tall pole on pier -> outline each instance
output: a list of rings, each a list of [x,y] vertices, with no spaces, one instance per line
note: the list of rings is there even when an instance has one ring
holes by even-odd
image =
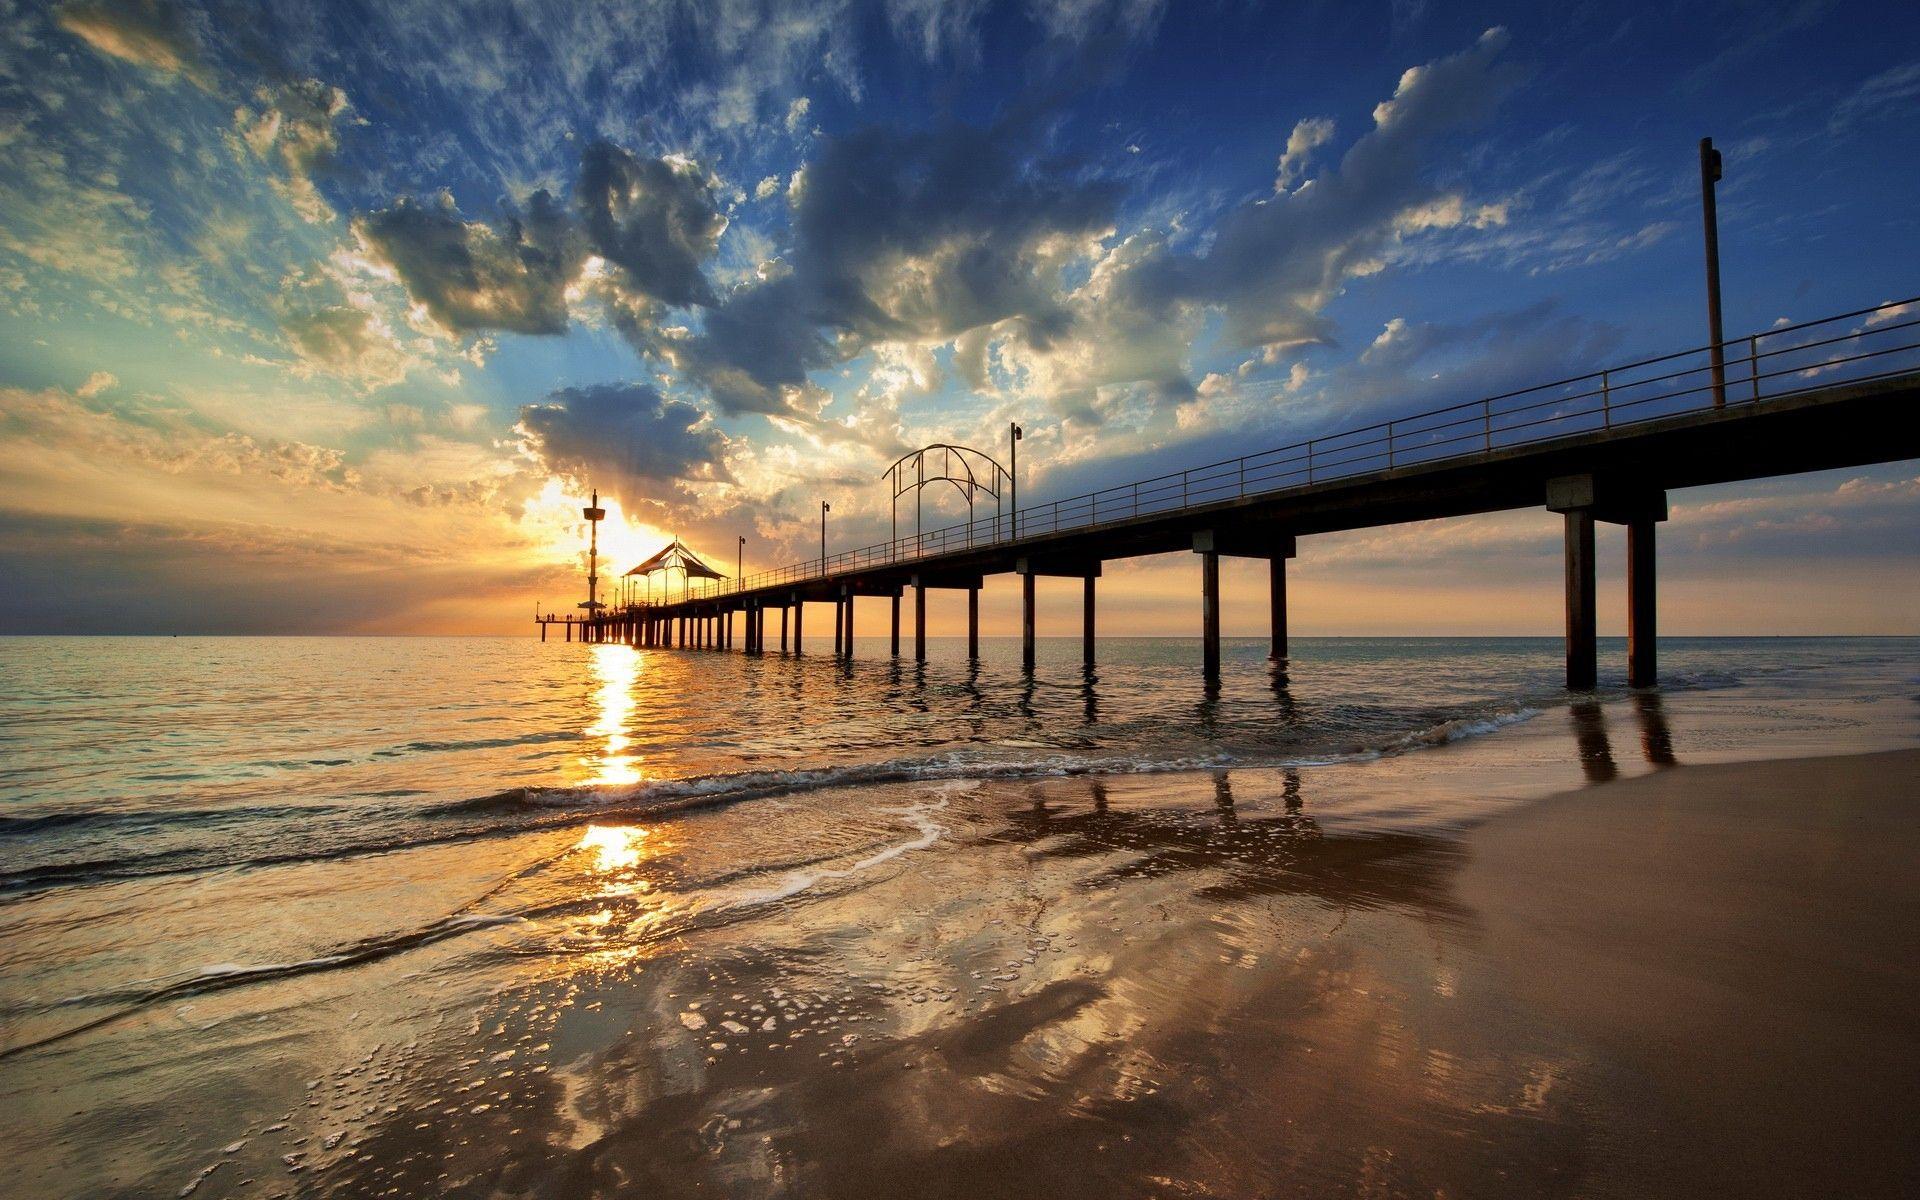
[[[742,534],[738,539],[736,567],[736,593],[744,589],[743,563],[744,546],[747,539]]]
[[[1722,156],[1713,146],[1711,138],[1701,138],[1699,145],[1703,214],[1707,295],[1711,350],[1711,370],[1714,407],[1719,408],[1725,406],[1725,372],[1717,221],[1716,184],[1722,177]]]
[[[1010,423],[1010,463],[1009,467],[1010,519],[1010,533],[1016,539],[1018,535],[1017,518],[1018,507],[1017,500],[1017,450],[1018,442],[1023,439],[1023,431],[1019,423]]]
[[[821,534],[820,538],[821,550],[820,556],[822,577],[826,574],[827,566],[826,537],[827,515],[830,510],[830,504],[825,501],[821,501]]]
[[[590,505],[583,509],[583,515],[590,525],[589,596],[585,608],[590,614],[599,607],[597,600],[597,527],[599,522],[605,518],[605,510],[599,506],[596,488],[592,493]]]

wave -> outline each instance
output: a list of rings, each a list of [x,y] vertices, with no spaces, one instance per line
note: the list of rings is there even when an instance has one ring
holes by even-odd
[[[1139,775],[1211,770],[1312,767],[1375,759],[1489,734],[1537,715],[1539,706],[1517,705],[1445,720],[1371,744],[1316,751],[1259,747],[1217,747],[1170,754],[1055,752],[1000,758],[976,749],[828,767],[737,771],[631,784],[560,787],[523,786],[439,805],[355,810],[344,805],[218,810],[197,814],[143,814],[144,820],[263,816],[352,815],[355,830],[368,827],[377,832],[333,841],[303,837],[297,849],[236,846],[171,848],[138,855],[59,862],[0,871],[0,894],[176,875],[363,857],[615,816],[645,820],[764,798],[826,790],[947,781],[994,781],[1102,775]],[[13,818],[59,822],[59,814],[43,818]],[[113,814],[94,814],[104,820],[119,819]]]
[[[198,809],[78,809],[26,816],[0,816],[0,837],[25,836],[56,830],[95,828],[116,829],[238,822],[243,823],[263,819],[310,817],[321,813],[341,811],[342,805],[306,804]]]
[[[126,1018],[155,1005],[233,988],[363,965],[486,928],[530,923],[600,905],[601,896],[578,896],[508,912],[473,911],[500,893],[509,881],[505,879],[449,915],[422,926],[369,936],[302,960],[266,964],[215,963],[204,966],[193,973],[152,986],[124,988],[74,997],[49,1007],[111,1006],[110,1010],[27,1041],[0,1048],[0,1061],[76,1037]],[[790,899],[827,882],[855,878],[911,852],[929,848],[948,832],[935,818],[956,793],[979,786],[978,781],[962,780],[935,785],[932,799],[885,811],[914,829],[916,836],[880,848],[844,868],[790,868],[773,887],[720,893],[686,922],[653,930],[653,940],[684,936],[692,926],[729,922],[758,907]],[[566,851],[518,871],[517,878],[542,870]]]

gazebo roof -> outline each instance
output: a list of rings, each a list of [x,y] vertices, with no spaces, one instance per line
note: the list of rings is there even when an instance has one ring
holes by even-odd
[[[724,579],[725,575],[709,566],[677,539],[641,564],[626,572],[627,576],[643,575],[676,569],[683,570],[687,578]]]

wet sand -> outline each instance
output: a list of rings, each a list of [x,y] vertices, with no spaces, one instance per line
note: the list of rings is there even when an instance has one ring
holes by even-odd
[[[1685,767],[1569,794],[1497,818],[1471,837],[1472,861],[1459,880],[1460,900],[1475,912],[1485,962],[1548,1027],[1592,1054],[1588,1071],[1623,1113],[1592,1181],[1592,1195],[1910,1196],[1920,1171],[1914,1116],[1920,1097],[1920,1018],[1915,1009],[1920,947],[1920,750],[1879,754]]]
[[[1796,761],[1674,766],[1701,731],[1671,732],[1656,707],[1641,702],[1548,718],[1494,738],[1335,767],[832,789],[694,812],[638,826],[577,828],[313,867],[281,880],[297,892],[370,895],[363,873],[391,880],[383,913],[485,894],[484,912],[519,914],[344,970],[324,969],[177,997],[1,1063],[16,1079],[7,1142],[26,1195],[251,1196],[1404,1196],[1895,1195],[1920,1165],[1906,1128],[1916,1070],[1915,751]],[[259,877],[197,881],[182,901],[208,920],[237,924],[264,910]]]
[[[1915,1075],[1912,779],[1920,752],[1672,769],[1582,789],[1497,818],[1459,840],[1345,820],[1331,784],[1324,821],[1309,814],[1312,773],[1281,772],[951,790],[937,819],[952,841],[916,852],[897,874],[730,929],[712,928],[639,970],[533,989],[409,1069],[420,1086],[307,1187],[332,1194],[404,1194],[941,1196],[1896,1195],[1919,1163],[1905,1132]],[[488,1061],[503,1045],[526,1076],[495,1094]],[[1390,773],[1351,786],[1376,793]]]

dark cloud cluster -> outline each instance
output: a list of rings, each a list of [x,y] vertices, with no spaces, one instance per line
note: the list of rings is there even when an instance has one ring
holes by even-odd
[[[693,164],[656,158],[642,158],[607,142],[590,145],[581,162],[576,198],[586,239],[593,252],[623,273],[629,289],[665,305],[676,307],[711,304],[713,296],[701,267],[714,253],[727,224],[710,183]]]
[[[545,189],[534,192],[523,207],[510,207],[498,225],[467,219],[446,192],[426,203],[403,197],[391,207],[359,216],[354,226],[371,250],[394,269],[410,294],[442,324],[455,332],[505,331],[532,334],[563,334],[570,318],[566,290],[580,278],[588,256],[604,259],[621,300],[642,320],[656,308],[711,304],[713,297],[701,265],[712,257],[727,223],[711,181],[693,164],[680,160],[642,157],[603,141],[589,146],[583,154],[571,209]]]
[[[524,211],[509,214],[500,229],[464,218],[448,193],[424,203],[403,197],[393,207],[359,217],[354,226],[364,241],[396,271],[412,297],[445,327],[457,331],[503,330],[531,334],[563,334],[569,321],[565,290],[577,275],[582,257],[577,232],[567,212],[544,190],[534,193]]]
[[[954,127],[916,134],[876,128],[832,139],[796,180],[790,200],[794,244],[781,272],[732,292],[709,314],[699,335],[670,349],[676,365],[706,387],[726,411],[784,412],[790,407],[783,389],[800,388],[808,370],[853,356],[876,341],[945,341],[982,326],[1013,321],[1030,341],[1046,342],[1072,322],[1062,294],[1060,271],[1111,226],[1121,193],[1117,184],[1023,151],[1021,130]]]
[[[725,411],[806,419],[809,375],[884,343],[957,344],[956,366],[975,384],[983,383],[988,339],[1011,348],[1029,387],[1050,396],[1062,412],[1098,421],[1100,389],[1123,384],[1152,398],[1194,399],[1187,366],[1196,314],[1217,314],[1225,345],[1268,354],[1329,338],[1323,309],[1350,280],[1376,271],[1409,238],[1503,219],[1497,206],[1474,206],[1433,178],[1449,136],[1486,118],[1512,83],[1499,59],[1508,37],[1495,28],[1461,52],[1408,70],[1334,167],[1310,177],[1309,156],[1336,137],[1332,121],[1303,121],[1279,158],[1281,185],[1224,213],[1201,240],[1187,244],[1151,228],[1111,240],[1124,189],[1112,177],[1043,153],[1036,127],[1019,117],[985,129],[953,125],[923,132],[874,127],[826,139],[788,187],[789,244],[745,283],[717,294],[706,273],[728,223],[715,182],[686,160],[642,157],[603,141],[583,153],[570,209],[541,191],[499,228],[463,218],[450,202],[402,202],[358,221],[365,239],[437,319],[452,329],[560,333],[568,322],[568,292],[591,255],[607,264],[594,289],[635,348],[664,361]],[[665,309],[699,309],[690,331],[663,327]]]
[[[592,482],[623,497],[648,494],[661,484],[728,480],[725,437],[709,425],[698,406],[667,398],[645,384],[620,383],[558,389],[543,402],[522,407],[517,428],[528,451],[537,457],[549,472]]]

